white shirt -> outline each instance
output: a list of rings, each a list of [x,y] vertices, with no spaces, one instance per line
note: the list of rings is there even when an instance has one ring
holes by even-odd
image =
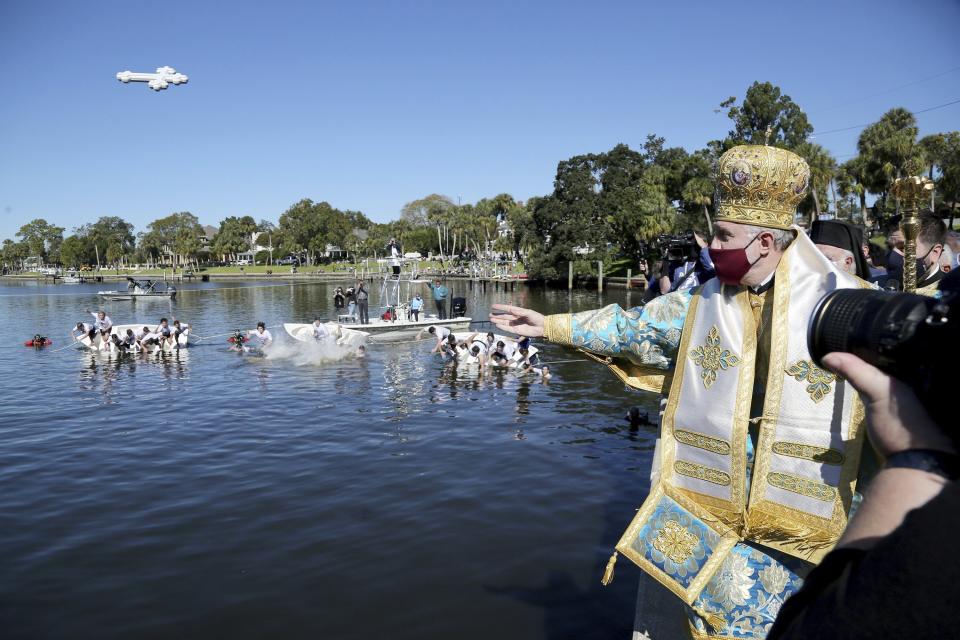
[[[83,328],[83,332],[84,334],[88,334],[90,330],[94,328],[92,324],[86,323],[82,323]]]
[[[181,333],[185,333],[189,330],[190,326],[188,323],[184,323],[182,321],[179,326],[179,330]],[[177,330],[177,326],[173,324],[172,328],[175,332]]]
[[[312,324],[313,335],[315,339],[320,340],[325,339],[329,337],[330,333],[327,327],[322,323],[318,324]]]
[[[272,336],[269,330],[264,330],[261,334],[258,330],[254,330],[249,332],[251,339],[257,341],[260,346],[264,346],[272,342]]]
[[[488,351],[488,345],[484,342],[479,340],[475,340],[470,346],[471,352],[474,346],[476,346],[480,348],[480,354],[486,354]]]
[[[105,316],[101,321],[97,312],[91,312],[91,315],[95,318],[94,323],[94,327],[99,330],[104,330],[112,328],[112,321],[109,316]]]
[[[143,342],[150,340],[158,340],[163,337],[158,333],[154,331],[150,331],[145,333],[139,338]]]
[[[428,327],[428,332],[431,327],[435,330],[433,335],[440,340],[446,340],[451,333],[450,329],[446,327],[438,327],[433,325],[430,327]]]

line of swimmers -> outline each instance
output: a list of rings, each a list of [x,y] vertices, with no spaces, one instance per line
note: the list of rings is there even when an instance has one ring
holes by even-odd
[[[424,332],[436,338],[436,344],[431,353],[439,353],[458,363],[478,366],[481,370],[487,368],[499,368],[512,370],[520,375],[531,374],[538,375],[548,380],[551,376],[549,366],[541,364],[537,353],[530,351],[530,339],[525,337],[518,341],[498,337],[493,333],[473,333],[460,340],[449,328],[431,325],[417,333],[417,339],[422,338]]]
[[[123,352],[132,350],[137,351],[147,349],[152,346],[162,346],[168,344],[175,349],[180,349],[179,336],[189,334],[190,325],[173,317],[172,324],[165,317],[160,319],[159,324],[152,330],[146,325],[139,329],[128,329],[121,336],[113,332],[113,321],[104,311],[93,312],[86,310],[94,319],[93,323],[78,322],[71,334],[75,340],[85,335],[90,341],[92,347],[98,334],[101,338],[102,343],[110,343],[111,347]]]

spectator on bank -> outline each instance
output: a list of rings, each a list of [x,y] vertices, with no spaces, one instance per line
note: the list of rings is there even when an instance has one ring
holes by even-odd
[[[353,287],[349,287],[346,291],[345,296],[347,304],[347,313],[351,316],[356,317],[356,297],[355,292]]]
[[[342,287],[337,287],[335,291],[334,298],[334,302],[335,308],[337,315],[342,315],[344,311],[345,305],[345,298]]]
[[[449,294],[448,288],[437,278],[434,283],[428,283],[428,287],[432,290],[435,303],[437,309],[438,319],[447,319],[447,314],[446,310],[447,306],[447,298]]]
[[[355,295],[359,314],[359,320],[360,324],[369,324],[368,305],[368,294],[365,288],[363,281],[358,281]]]
[[[423,299],[418,292],[410,303],[410,313],[414,321],[419,321],[419,314],[423,307]]]

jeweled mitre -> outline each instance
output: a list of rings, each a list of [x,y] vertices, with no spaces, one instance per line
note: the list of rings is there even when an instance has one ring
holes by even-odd
[[[722,155],[719,162],[718,184],[720,192],[720,203],[715,219],[773,228],[788,229],[793,225],[796,207],[805,196],[810,174],[809,166],[803,158],[787,150],[763,145],[741,145],[732,148]]]

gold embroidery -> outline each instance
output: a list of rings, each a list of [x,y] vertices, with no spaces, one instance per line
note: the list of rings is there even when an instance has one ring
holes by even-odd
[[[658,533],[652,544],[655,548],[677,564],[683,564],[692,555],[699,539],[674,520],[669,520]]]
[[[674,462],[674,470],[679,474],[713,483],[718,485],[727,486],[731,485],[731,478],[727,473],[698,464],[678,460]]]
[[[843,465],[844,457],[841,452],[834,449],[804,444],[782,441],[773,443],[772,451],[780,455],[788,456],[831,465]]]
[[[673,436],[681,443],[722,455],[729,455],[731,450],[728,442],[698,433],[682,429],[676,429]]]
[[[836,489],[828,485],[788,474],[776,472],[772,472],[767,475],[767,482],[771,485],[775,487],[812,498],[829,502],[834,500],[836,496]]]
[[[573,345],[572,330],[572,314],[554,314],[545,316],[544,323],[544,338],[548,341],[562,345]]]
[[[697,347],[689,352],[689,356],[693,359],[696,364],[702,367],[701,377],[705,388],[709,389],[716,380],[718,370],[723,370],[740,364],[740,358],[729,350],[720,348],[721,340],[717,326],[713,325],[707,335],[705,344]]]
[[[806,389],[812,400],[817,403],[824,399],[831,390],[831,384],[836,378],[835,374],[818,367],[808,360],[800,360],[787,367],[785,370],[788,375],[794,377],[797,381],[809,383]]]

